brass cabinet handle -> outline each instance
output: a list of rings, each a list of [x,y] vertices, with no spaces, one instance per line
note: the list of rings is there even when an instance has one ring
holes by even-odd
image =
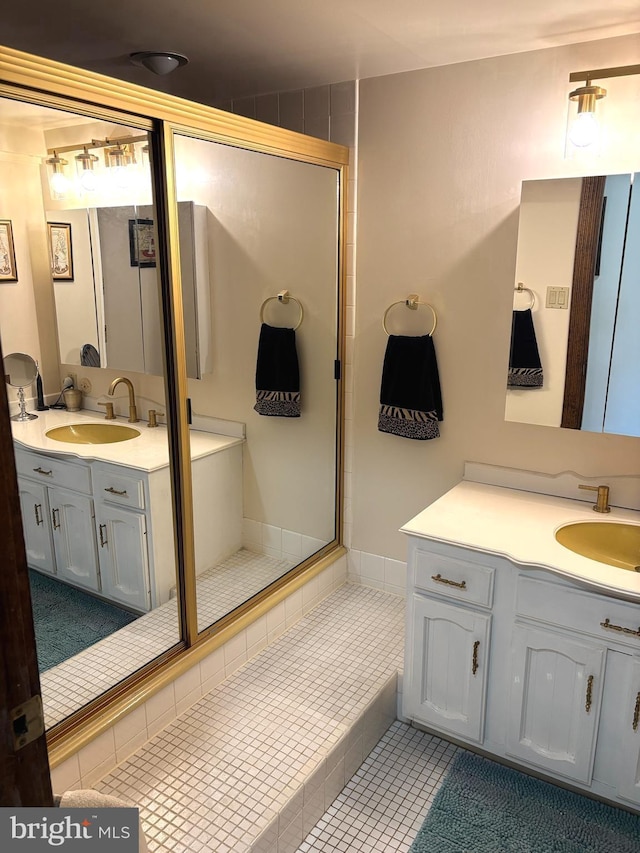
[[[42,475],[47,476],[51,476],[53,472],[51,471],[53,470],[45,470],[39,466],[39,467],[33,469],[33,471]]]
[[[611,624],[609,618],[606,618],[605,621],[600,623],[600,625],[602,628],[622,633],[633,636],[640,637],[640,627],[636,630],[622,626]]]
[[[636,699],[632,727],[634,732],[638,730],[638,726],[640,722],[640,692],[638,692]]]
[[[107,543],[106,530],[106,524],[99,524],[99,532],[100,546],[104,548]]]
[[[60,528],[59,512],[59,508],[52,508],[52,515],[53,529],[56,530]]]
[[[104,489],[105,491],[114,495],[121,496],[125,496],[127,495],[127,491],[126,489],[121,491],[119,491],[112,487],[109,487]]]
[[[35,519],[38,526],[44,523],[41,513],[41,504],[34,504]]]
[[[476,640],[473,647],[472,670],[472,674],[475,676],[477,672],[479,664],[478,661],[478,653],[480,644],[480,640]]]
[[[590,712],[592,704],[592,696],[594,676],[590,675],[587,680],[587,685],[585,703],[585,710],[588,714]]]
[[[436,582],[452,586],[458,588],[462,589],[466,589],[466,581],[458,582],[442,577],[440,573],[432,576],[432,580]]]

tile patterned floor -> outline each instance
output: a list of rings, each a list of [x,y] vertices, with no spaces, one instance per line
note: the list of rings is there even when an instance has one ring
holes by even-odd
[[[325,767],[325,760],[342,743],[347,749],[348,734],[365,709],[402,665],[404,599],[359,586],[345,585],[319,604],[276,641],[203,698],[95,786],[101,791],[138,804],[143,826],[153,851],[243,853],[262,832],[265,845],[272,845],[270,834],[275,825],[277,849],[295,851],[302,841],[305,782],[321,771],[334,781],[342,772],[342,779],[330,802],[344,785],[344,760],[334,768]],[[291,840],[285,845],[281,840],[289,831]],[[324,802],[314,820],[324,812]]]
[[[41,687],[47,729],[59,722],[171,647],[179,641],[176,599],[172,600],[140,617],[130,624],[41,675]],[[242,549],[221,564],[206,571],[197,579],[198,622],[200,629],[211,624],[288,571],[294,565],[290,562]]]
[[[384,736],[300,846],[297,853],[406,853],[421,825],[457,749],[455,745],[396,721]]]

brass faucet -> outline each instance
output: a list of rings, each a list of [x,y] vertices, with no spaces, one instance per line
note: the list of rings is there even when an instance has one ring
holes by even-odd
[[[597,492],[597,497],[595,505],[593,506],[593,510],[600,513],[609,513],[610,511],[609,502],[609,487],[606,485],[591,486],[593,485],[579,485],[579,488],[585,490],[589,490]]]
[[[124,383],[128,387],[129,399],[129,416],[128,420],[130,423],[134,423],[138,422],[137,410],[135,400],[135,394],[132,382],[127,377],[120,377],[113,380],[109,387],[107,394],[113,397],[114,390],[120,383]]]

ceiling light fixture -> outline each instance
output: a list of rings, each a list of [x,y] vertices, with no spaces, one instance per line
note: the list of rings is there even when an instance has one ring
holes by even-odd
[[[596,114],[596,103],[607,95],[607,90],[592,83],[594,79],[602,79],[640,74],[640,65],[631,65],[593,70],[582,72],[574,72],[569,75],[569,82],[584,82],[585,85],[578,87],[569,94],[569,101],[577,101],[577,114],[570,124],[567,134],[567,150],[575,149],[584,150],[596,150],[600,139],[600,126]]]
[[[165,75],[187,64],[189,60],[186,56],[174,52],[158,51],[144,51],[132,53],[128,56],[133,64],[140,65],[158,75]]]

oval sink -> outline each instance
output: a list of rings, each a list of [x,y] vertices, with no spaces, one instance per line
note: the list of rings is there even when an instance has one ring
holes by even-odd
[[[56,441],[77,444],[87,444],[91,445],[113,443],[125,441],[135,438],[140,435],[139,431],[131,427],[115,424],[87,423],[83,424],[74,424],[52,428],[45,433],[47,437]]]
[[[640,572],[640,525],[626,523],[593,521],[595,522],[578,522],[566,525],[556,531],[555,538],[562,545],[572,551],[586,557],[623,569]]]

